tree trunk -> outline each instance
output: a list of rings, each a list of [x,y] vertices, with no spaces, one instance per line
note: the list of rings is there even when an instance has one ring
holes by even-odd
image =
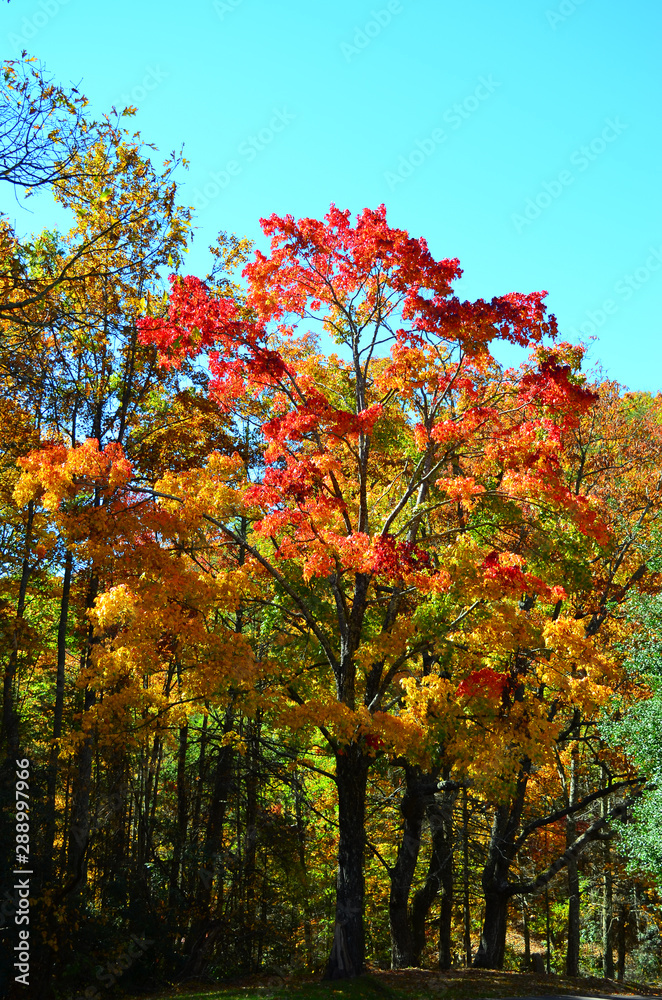
[[[308,972],[312,972],[314,965],[313,942],[313,916],[306,859],[306,826],[303,814],[303,785],[296,774],[294,780],[296,827],[297,831],[298,857],[301,874],[301,879],[304,891],[302,901],[304,916],[304,940],[306,956],[306,968]]]
[[[505,946],[509,900],[509,896],[506,892],[495,890],[485,892],[485,914],[479,947],[473,965],[478,968],[498,969],[502,968],[505,952]]]
[[[454,883],[453,878],[453,860],[452,843],[445,845],[445,854],[441,861],[441,877],[443,892],[440,909],[439,928],[439,968],[443,970],[451,969],[452,962],[452,919]]]
[[[500,969],[504,960],[508,910],[511,891],[507,880],[514,857],[514,844],[523,809],[531,762],[528,758],[523,757],[513,798],[510,804],[502,804],[496,807],[490,838],[487,862],[483,870],[482,883],[485,899],[485,917],[479,947],[473,963],[474,967]]]
[[[173,850],[171,864],[169,894],[169,904],[172,908],[183,897],[183,893],[180,889],[180,872],[185,844],[188,818],[188,794],[186,774],[186,760],[188,745],[188,723],[179,728],[179,743],[177,761],[177,818],[173,843]]]
[[[580,897],[578,863],[577,858],[573,857],[568,863],[567,874],[568,897],[569,903],[567,934],[566,975],[575,977],[579,975],[580,939]],[[577,797],[577,749],[575,745],[572,752],[568,796],[568,806],[576,805]],[[576,841],[577,827],[574,816],[568,816],[566,820],[566,848]]]
[[[439,807],[441,815],[441,821],[438,828],[434,834],[435,844],[439,858],[439,870],[443,892],[441,899],[441,909],[439,915],[439,969],[449,969],[453,963],[452,936],[453,926],[453,807],[458,793],[453,791]]]
[[[529,925],[527,901],[522,897],[522,912],[523,926],[524,948],[524,970],[528,972],[531,968],[530,932]]]
[[[545,905],[546,927],[546,971],[549,976],[551,972],[551,944],[550,921],[549,885],[545,885]]]
[[[406,790],[399,808],[404,819],[404,825],[396,862],[391,870],[389,908],[391,947],[391,969],[400,969],[416,965],[414,953],[414,937],[408,910],[409,895],[420,851],[423,821],[425,814],[425,802],[423,794],[420,770],[410,765],[405,765]]]
[[[405,766],[407,789],[400,807],[405,820],[402,838],[396,863],[391,872],[391,889],[389,905],[391,936],[391,968],[420,967],[422,954],[425,946],[425,926],[429,910],[443,886],[444,892],[440,922],[440,963],[450,962],[450,938],[453,884],[452,863],[452,816],[457,790],[445,792],[443,803],[435,794],[439,777],[433,772],[422,775],[419,768]],[[408,902],[421,844],[423,819],[426,813],[430,824],[432,848],[428,870],[424,884],[415,894],[409,909]],[[450,967],[442,963],[441,968]]]
[[[231,744],[218,748],[213,775],[213,786],[208,810],[203,852],[204,865],[197,885],[196,906],[203,913],[209,910],[215,871],[218,855],[221,850],[227,805],[233,783],[233,773],[236,752]],[[234,723],[233,711],[227,710],[223,731],[224,735],[230,732]],[[218,883],[219,905],[223,897],[223,879],[221,871]]]
[[[214,947],[222,928],[218,920],[214,920],[210,911],[213,885],[218,863],[219,869],[218,878],[217,913],[222,913],[224,902],[224,887],[223,860],[218,861],[222,848],[226,810],[233,784],[233,769],[236,752],[231,744],[218,748],[213,774],[213,783],[208,810],[203,851],[203,864],[200,869],[195,896],[195,905],[199,916],[187,937],[188,954],[181,977],[199,977],[204,975]],[[234,711],[230,706],[226,711],[223,727],[223,735],[227,735],[234,726]]]
[[[365,942],[363,918],[364,906],[364,873],[363,868],[365,836],[365,800],[369,761],[358,744],[352,743],[338,754],[336,761],[336,779],[338,791],[339,840],[335,923],[333,943],[324,978],[328,980],[343,979],[361,975],[365,970]]]
[[[71,824],[69,833],[67,866],[69,876],[75,879],[75,885],[78,890],[87,880],[86,857],[90,833],[90,800],[94,743],[93,733],[89,732],[85,737],[76,754],[76,763],[72,785],[71,812]],[[81,659],[81,666],[87,671],[91,665],[94,631],[91,625],[88,629],[86,646]],[[98,578],[93,572],[90,577],[86,599],[86,610],[93,607],[98,592],[99,582]],[[95,701],[95,692],[86,685],[84,697],[84,712],[89,711]]]
[[[258,915],[257,860],[257,831],[259,776],[259,739],[260,723],[259,718],[248,721],[246,727],[246,741],[248,746],[245,791],[245,819],[243,863],[243,938],[244,966],[248,972],[257,971],[258,965],[256,957],[259,922]]]
[[[6,745],[8,758],[13,758],[19,755],[19,720],[14,703],[14,681],[19,662],[18,657],[21,627],[25,609],[28,583],[32,569],[29,559],[30,549],[32,542],[32,529],[34,517],[34,501],[28,503],[28,514],[25,532],[24,551],[15,622],[12,634],[10,653],[3,680],[2,733],[2,742]]]
[[[432,853],[425,885],[415,894],[412,904],[412,925],[414,944],[414,956],[416,967],[420,966],[425,943],[425,923],[430,908],[441,888],[443,892],[440,909],[438,945],[439,967],[443,969],[450,968],[452,961],[451,938],[453,894],[453,806],[458,793],[454,791],[445,792],[441,801],[438,796],[426,807],[432,838]]]
[[[205,784],[207,769],[207,759],[206,754],[208,739],[208,717],[206,713],[203,718],[200,734],[200,745],[196,779],[192,796],[192,814],[189,838],[189,844],[191,860],[188,866],[186,889],[186,894],[193,897],[197,890],[197,883],[199,876],[199,866],[193,859],[198,857],[200,834],[200,818],[202,803],[202,796]]]
[[[612,924],[612,910],[613,884],[611,868],[611,856],[609,840],[604,842],[604,870],[602,924],[603,958],[603,974],[606,979],[614,979],[615,973],[613,955]],[[609,797],[605,796],[602,800],[602,816],[607,816],[609,809]]]
[[[47,782],[47,810],[44,846],[44,884],[50,881],[54,859],[53,855],[56,824],[56,796],[59,758],[59,741],[61,736],[63,715],[68,623],[70,591],[73,567],[73,557],[71,551],[66,551],[57,638],[57,659],[55,700],[52,735],[53,740],[50,752]]]
[[[87,876],[86,855],[90,833],[90,801],[94,744],[93,735],[87,734],[77,753],[72,792],[71,817],[68,846],[68,875],[76,880],[77,889],[85,884]],[[86,687],[84,708],[87,712],[95,702],[94,693]]]
[[[625,973],[626,945],[627,905],[622,899],[619,905],[618,929],[617,948],[617,980],[622,983]]]
[[[579,877],[577,860],[573,858],[568,864],[568,873],[567,877],[569,902],[567,936],[566,969],[566,975],[575,977],[579,975],[580,939],[580,900]]]
[[[603,972],[606,979],[614,979],[615,973],[613,954],[612,929],[612,877],[610,869],[606,867],[604,876],[603,891],[602,933],[603,947]],[[605,843],[605,861],[608,866],[610,862],[609,845]]]

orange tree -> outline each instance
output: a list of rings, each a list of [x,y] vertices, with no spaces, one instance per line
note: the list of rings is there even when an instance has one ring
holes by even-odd
[[[490,529],[496,547],[505,546],[520,554],[525,543],[528,566],[562,582],[567,595],[552,608],[529,594],[518,606],[512,601],[507,617],[486,619],[487,607],[480,612],[479,627],[463,635],[463,644],[475,656],[482,646],[481,661],[494,667],[509,690],[491,721],[480,706],[480,688],[466,705],[463,725],[471,724],[474,738],[460,737],[469,748],[470,777],[476,789],[479,783],[493,811],[493,823],[482,874],[486,916],[475,964],[496,967],[503,961],[508,900],[516,894],[538,891],[566,867],[570,899],[568,973],[577,975],[579,939],[579,888],[577,866],[580,854],[606,835],[603,815],[580,832],[577,822],[597,800],[611,801],[607,819],[625,815],[629,801],[641,793],[642,779],[626,761],[608,754],[595,729],[601,712],[618,706],[618,699],[634,700],[638,695],[627,679],[616,643],[628,642],[628,625],[623,618],[623,603],[635,589],[659,590],[659,578],[652,571],[659,549],[659,407],[653,399],[625,395],[615,383],[595,383],[595,401],[581,419],[562,432],[561,460],[568,489],[598,503],[605,532],[592,539],[577,531],[552,509],[541,514],[537,523],[520,524],[521,537],[509,543],[495,524]],[[528,838],[562,820],[566,823],[566,846],[537,877],[511,878],[511,867],[518,854],[524,854]],[[491,757],[487,786],[481,767],[479,742],[482,731],[489,732],[490,745],[482,757],[483,767]],[[540,794],[539,774],[557,774],[556,792]],[[471,530],[480,532],[484,512],[478,510],[472,517]],[[494,788],[497,770],[503,770],[507,782]],[[506,746],[512,767],[503,769]]]
[[[567,488],[561,466],[562,434],[595,399],[565,361],[569,347],[543,347],[543,337],[556,338],[556,321],[545,313],[544,292],[461,302],[450,286],[462,274],[457,260],[434,260],[425,241],[388,226],[384,208],[364,211],[352,226],[349,214],[332,207],[324,221],[273,217],[261,223],[272,244],[269,257],[258,252],[243,273],[248,285],[245,304],[217,295],[195,278],[173,279],[168,318],[141,320],[142,337],[159,345],[165,365],[209,351],[210,393],[225,411],[261,423],[264,467],[240,484],[224,484],[214,500],[211,478],[201,503],[201,477],[170,477],[153,487],[165,506],[186,506],[190,530],[207,521],[219,543],[244,553],[244,573],[261,582],[258,595],[248,587],[241,601],[257,603],[268,627],[257,648],[271,710],[281,725],[318,729],[335,761],[339,831],[335,934],[326,976],[335,978],[359,974],[364,969],[364,830],[367,775],[378,751],[420,760],[434,752],[419,698],[435,656],[474,610],[530,593],[551,609],[565,593],[556,580],[529,571],[517,528],[534,520],[539,509],[554,510],[579,533],[602,537],[599,520],[589,501]],[[505,372],[490,355],[490,342],[501,339],[533,349],[530,364]],[[497,550],[487,529],[479,536],[467,534],[466,514],[480,506],[500,535]],[[315,323],[342,348],[342,356],[321,353],[316,335],[299,326]],[[474,680],[499,699],[504,683],[485,665]],[[472,679],[478,664],[469,662],[466,669]]]
[[[509,900],[516,894],[535,893],[566,867],[569,893],[568,973],[577,974],[579,949],[579,855],[605,836],[607,821],[625,813],[628,801],[641,794],[643,778],[625,761],[607,752],[596,728],[601,712],[614,712],[623,697],[629,702],[639,696],[624,671],[617,644],[627,644],[630,627],[623,617],[623,603],[634,589],[659,590],[659,576],[652,571],[659,549],[659,404],[650,398],[623,396],[619,385],[597,382],[595,401],[581,419],[563,431],[561,458],[566,484],[577,496],[589,494],[598,503],[607,533],[588,538],[568,523],[563,511],[540,507],[535,518],[507,517],[503,504],[496,520],[483,501],[462,516],[470,537],[495,547],[502,561],[525,558],[529,569],[563,585],[566,594],[555,606],[536,599],[536,593],[502,595],[500,586],[460,625],[436,670],[440,678],[430,676],[410,689],[423,709],[435,686],[448,694],[445,705],[435,696],[426,707],[438,740],[437,766],[423,776],[410,767],[402,809],[404,828],[396,862],[391,871],[391,932],[393,965],[417,965],[424,942],[419,929],[446,876],[442,905],[440,964],[447,967],[451,962],[450,909],[452,902],[452,868],[433,859],[452,856],[452,840],[439,851],[435,846],[444,831],[435,831],[431,864],[423,888],[409,901],[426,809],[433,830],[432,792],[456,795],[458,781],[470,784],[492,815],[491,837],[484,845],[481,878],[485,902],[483,933],[474,964],[498,968],[503,961]],[[560,822],[566,823],[566,842],[545,869],[533,875],[512,875],[517,858],[523,863],[529,839]],[[577,822],[601,800],[611,803],[606,815],[581,830]],[[488,597],[485,581],[465,576],[464,596]],[[512,446],[493,456],[493,476],[501,476],[512,459]],[[473,473],[472,462],[484,463],[486,456],[462,455],[459,466]],[[568,361],[578,368],[582,352],[565,351]],[[444,772],[452,773],[453,781],[438,782]]]

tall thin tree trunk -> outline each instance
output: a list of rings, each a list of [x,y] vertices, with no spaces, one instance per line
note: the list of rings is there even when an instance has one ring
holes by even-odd
[[[396,860],[390,874],[389,918],[391,941],[391,969],[397,969],[416,966],[414,938],[409,911],[409,895],[420,851],[423,821],[425,816],[425,800],[420,769],[408,764],[405,768],[406,789],[400,805],[400,812],[405,820]],[[430,792],[434,791],[434,784],[430,784]]]
[[[197,767],[197,778],[192,798],[192,815],[189,839],[192,859],[198,858],[200,835],[200,821],[203,791],[205,783],[207,767],[208,721],[207,713],[203,716],[202,728],[200,734],[200,746]],[[189,866],[187,881],[187,893],[193,897],[196,892],[199,868],[193,859]]]
[[[523,809],[531,762],[528,758],[523,758],[513,799],[509,804],[500,804],[495,810],[488,850],[487,862],[483,870],[482,883],[485,900],[485,914],[479,947],[474,960],[474,967],[500,969],[504,961],[509,901],[508,880],[509,871],[514,859],[514,844]]]
[[[613,939],[612,930],[613,908],[613,879],[611,869],[611,853],[608,839],[603,845],[604,849],[603,903],[602,912],[603,975],[607,979],[614,979],[615,973],[613,955]],[[602,800],[602,815],[606,816],[609,811],[609,796],[605,796]]]
[[[77,752],[72,787],[71,812],[71,824],[69,833],[67,866],[69,878],[74,878],[77,890],[85,884],[87,875],[86,858],[90,832],[90,801],[94,744],[94,735],[90,731],[85,737]],[[81,659],[81,665],[86,671],[91,665],[93,641],[93,627],[89,625],[86,646]],[[89,582],[85,608],[91,609],[97,596],[99,581],[96,575],[92,574]],[[86,685],[84,697],[84,711],[88,712],[95,702],[95,693],[90,687]]]
[[[67,832],[69,828],[70,798],[71,772],[71,757],[67,762],[66,771],[64,775],[64,781],[65,785],[64,792],[64,806],[62,826],[63,832],[60,851],[59,866],[61,872],[66,871],[67,847]]]
[[[578,863],[574,855],[568,863],[567,870],[568,900],[569,904],[568,913],[566,964],[566,975],[575,977],[579,975],[580,943],[580,895]],[[578,764],[576,746],[572,752],[570,768],[570,777],[568,791],[568,806],[574,805],[577,800],[577,774]],[[574,816],[568,816],[566,820],[566,848],[576,841],[577,827]]]
[[[580,945],[580,895],[579,876],[577,860],[573,857],[568,864],[567,882],[568,886],[568,917],[566,963],[566,975],[575,977],[579,975]],[[568,835],[574,837],[574,832],[570,831]]]
[[[607,867],[604,874],[603,889],[602,938],[603,944],[603,969],[605,978],[614,980],[615,972],[613,954],[612,925],[612,873]],[[606,845],[606,864],[610,863],[608,845]]]
[[[303,814],[303,787],[297,776],[295,776],[295,807],[299,861],[303,889],[304,933],[304,941],[306,956],[306,967],[308,971],[312,971],[314,964],[312,923],[313,915],[308,884],[308,869],[306,861],[306,829]]]
[[[32,530],[34,518],[34,501],[29,501],[25,533],[24,548],[14,629],[12,635],[8,661],[3,680],[2,731],[2,741],[6,747],[8,758],[15,757],[19,751],[19,721],[14,702],[14,682],[18,666],[18,656],[20,640],[20,630],[24,615],[29,580],[32,569],[29,559],[30,547],[32,543]]]
[[[441,814],[441,821],[433,836],[439,858],[440,875],[441,887],[443,891],[440,907],[438,964],[440,969],[447,970],[451,968],[452,962],[452,920],[454,887],[453,864],[453,807],[456,792],[450,801],[443,803],[439,808]]]
[[[232,785],[236,752],[231,745],[223,745],[218,750],[212,774],[213,781],[207,814],[207,820],[202,853],[203,865],[199,871],[195,894],[196,909],[199,915],[187,936],[187,946],[188,954],[182,975],[193,976],[203,976],[221,926],[212,920],[211,907],[216,868],[217,888],[216,913],[222,913],[225,901],[224,894],[224,863],[221,854],[226,811]],[[234,725],[234,713],[231,705],[226,711],[222,732],[224,736],[231,732]]]
[[[530,933],[528,913],[528,907],[526,899],[522,896],[522,913],[523,927],[524,949],[524,969],[528,971],[531,967]]]
[[[54,712],[53,716],[52,743],[50,751],[47,784],[47,811],[44,840],[44,883],[50,880],[54,861],[53,852],[56,824],[56,797],[59,757],[59,742],[62,731],[66,663],[68,622],[70,591],[73,568],[73,555],[68,549],[65,558],[57,638],[57,659]]]
[[[69,832],[67,865],[69,877],[75,878],[78,889],[86,882],[87,873],[86,856],[90,833],[90,803],[94,742],[92,734],[87,734],[77,752],[72,784],[71,823]],[[84,706],[86,712],[91,708],[95,700],[94,693],[86,687]]]
[[[619,902],[618,919],[617,958],[617,980],[621,983],[625,975],[626,947],[626,927],[628,915],[627,905],[623,899]]]
[[[188,817],[188,796],[186,784],[186,757],[188,745],[188,724],[180,726],[177,762],[177,817],[175,833],[173,840],[173,852],[171,862],[169,897],[171,907],[177,903],[180,884],[180,870],[185,842]]]
[[[550,919],[549,886],[545,884],[545,902],[546,934],[546,971],[549,976],[551,973],[551,944]]]
[[[364,898],[365,801],[369,761],[360,745],[351,742],[336,758],[336,780],[338,791],[339,840],[334,937],[330,955],[324,976],[325,980],[342,979],[361,975],[365,970]]]
[[[432,837],[432,850],[428,872],[424,885],[416,893],[413,898],[411,919],[413,936],[415,966],[420,966],[425,943],[425,923],[431,906],[439,892],[443,890],[440,906],[438,942],[439,968],[449,969],[452,961],[451,942],[453,892],[453,808],[458,790],[444,792],[442,797],[437,796],[428,804],[426,809]]]
[[[245,818],[243,876],[244,890],[242,894],[244,902],[243,923],[244,927],[243,942],[246,970],[251,973],[256,969],[259,935],[257,877],[257,830],[259,771],[259,718],[247,722],[248,767],[246,777],[246,811]]]
[[[68,875],[74,879],[77,891],[85,884],[87,876],[86,859],[90,833],[90,800],[94,743],[94,735],[90,730],[85,737],[78,750],[72,788],[71,823],[68,845]],[[92,568],[88,585],[85,606],[88,611],[93,608],[99,589],[99,578]],[[94,627],[90,624],[88,628],[86,646],[81,659],[81,667],[87,672],[91,666],[94,637]],[[89,686],[85,686],[84,711],[88,712],[96,700],[94,692]],[[100,403],[96,406],[94,430],[97,440],[101,442],[101,418]],[[94,507],[99,508],[102,504],[101,492],[97,487],[94,497]]]

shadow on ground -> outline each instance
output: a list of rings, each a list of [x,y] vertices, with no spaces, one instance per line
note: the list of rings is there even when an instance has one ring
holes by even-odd
[[[433,970],[405,969],[396,971],[372,970],[366,975],[350,981],[320,982],[319,975],[294,975],[256,974],[218,986],[191,983],[151,994],[151,1000],[479,1000],[483,998],[528,998],[561,996],[587,997],[632,997],[662,996],[662,987],[624,981],[620,982],[591,977],[576,977],[470,969],[445,971]],[[133,1000],[147,1000],[144,994]]]

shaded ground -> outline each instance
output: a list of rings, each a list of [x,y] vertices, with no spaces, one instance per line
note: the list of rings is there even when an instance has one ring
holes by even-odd
[[[246,977],[220,987],[190,984],[151,994],[151,1000],[479,1000],[483,998],[527,998],[560,996],[591,997],[631,997],[662,996],[662,987],[629,982],[618,982],[592,977],[575,977],[468,969],[448,971],[407,969],[396,971],[373,970],[367,975],[351,981],[322,983],[318,976],[285,976],[263,974]]]

